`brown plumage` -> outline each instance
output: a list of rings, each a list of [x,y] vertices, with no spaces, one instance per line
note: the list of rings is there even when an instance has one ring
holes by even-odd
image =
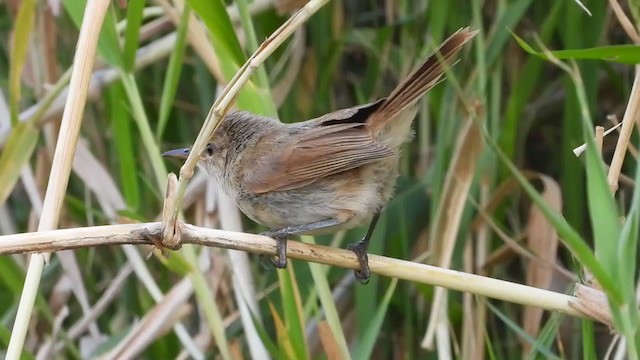
[[[401,82],[387,97],[371,103],[336,111],[304,122],[285,124],[276,119],[243,112],[233,112],[227,115],[209,143],[198,166],[218,180],[224,190],[248,217],[273,229],[266,234],[278,240],[278,256],[275,265],[283,268],[286,264],[286,238],[293,234],[326,232],[356,227],[373,218],[368,234],[363,240],[350,247],[357,255],[362,265],[356,276],[364,281],[369,275],[366,254],[369,239],[379,213],[391,198],[398,173],[398,163],[401,145],[412,137],[411,124],[417,112],[416,102],[439,81],[463,45],[475,36],[476,32],[465,27],[443,42],[439,49]],[[164,154],[169,155],[182,155],[189,150],[179,149]]]

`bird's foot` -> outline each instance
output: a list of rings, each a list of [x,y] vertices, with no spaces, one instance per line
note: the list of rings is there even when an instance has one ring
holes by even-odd
[[[347,249],[355,253],[357,258],[360,265],[360,269],[354,270],[354,274],[356,279],[362,284],[366,284],[369,282],[370,274],[370,269],[368,263],[368,254],[367,256],[368,242],[363,239],[353,244],[348,244]]]
[[[268,231],[261,233],[261,235],[270,237],[276,241],[277,256],[269,256],[270,263],[277,268],[282,269],[286,268],[287,262],[286,250],[288,235],[286,232],[279,231],[275,230],[276,231]]]

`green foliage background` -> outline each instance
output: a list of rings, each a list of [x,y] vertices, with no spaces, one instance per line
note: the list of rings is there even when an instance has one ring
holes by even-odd
[[[437,217],[447,172],[466,117],[463,103],[480,103],[484,113],[475,119],[484,129],[485,142],[455,244],[451,268],[526,283],[529,259],[508,251],[497,231],[489,231],[489,243],[480,245],[474,219],[479,216],[475,203],[489,203],[502,183],[516,180],[524,191],[512,191],[488,215],[503,232],[526,248],[527,213],[537,205],[561,238],[557,257],[543,259],[582,277],[588,268],[609,296],[615,331],[624,335],[629,358],[637,358],[638,316],[635,292],[639,202],[635,154],[628,155],[623,172],[627,177],[614,198],[607,187],[605,170],[615,147],[615,134],[605,139],[601,158],[593,145],[578,159],[571,150],[593,137],[593,125],[612,126],[605,117],[612,113],[622,120],[640,54],[604,1],[584,1],[590,16],[574,1],[491,0],[330,1],[256,72],[237,100],[236,107],[293,122],[384,96],[409,70],[447,36],[465,25],[482,32],[462,53],[461,59],[445,80],[421,101],[414,141],[406,147],[396,194],[380,221],[369,252],[433,263],[439,234],[430,233]],[[284,1],[263,2],[187,0],[174,28],[158,4],[133,0],[124,9],[112,3],[101,35],[96,70],[115,73],[116,81],[105,81],[86,108],[81,137],[121,193],[124,205],[115,219],[105,212],[95,194],[77,173],[71,175],[61,227],[80,227],[122,221],[153,221],[160,214],[167,171],[177,172],[181,163],[160,159],[162,150],[191,145],[216,96],[218,80],[228,81],[260,43],[289,17]],[[200,249],[152,258],[142,263],[164,295],[183,279],[192,280],[197,291],[141,351],[140,358],[175,358],[185,349],[170,325],[179,320],[191,336],[206,339],[201,351],[206,358],[249,358],[257,340],[273,358],[339,358],[340,354],[358,359],[436,358],[444,354],[423,349],[420,345],[429,321],[433,287],[374,276],[366,287],[354,283],[350,271],[291,260],[287,271],[264,271],[257,257],[250,257],[259,313],[252,314],[260,336],[249,340],[238,313],[226,251],[210,249],[211,269],[200,276],[194,268]],[[61,113],[24,112],[38,101],[46,107],[67,82],[83,9],[77,1],[64,1],[57,17],[44,2],[13,0],[0,6],[0,82],[4,99],[0,163],[1,232],[6,233],[35,231],[38,214],[25,184],[24,165],[32,171],[40,196],[44,194]],[[528,335],[522,327],[522,306],[472,297],[474,312],[463,306],[463,294],[451,292],[447,305],[451,350],[456,358],[601,358],[612,340],[606,327],[589,321],[545,314],[539,332]],[[84,316],[80,304],[62,280],[64,273],[55,256],[44,275],[23,358],[34,358],[49,338],[62,345],[50,353],[52,358],[82,358],[113,350],[141,318],[159,316],[156,302],[138,275],[129,274],[97,318],[90,333],[71,334],[70,327]],[[130,260],[118,246],[74,251],[90,303],[95,305]],[[0,351],[8,342],[26,270],[25,256],[4,256],[0,258]],[[200,20],[200,35],[214,51],[220,78],[215,79],[208,64],[189,44],[187,21],[191,15]],[[547,175],[560,185],[563,207],[558,213],[544,201],[541,183],[524,180],[522,169]],[[185,210],[187,222],[218,227],[219,208],[207,208],[203,187],[200,197]],[[142,49],[151,49],[175,30],[176,44],[144,66],[135,66]],[[355,229],[347,233],[303,240],[342,247],[359,239],[366,229]],[[462,326],[466,320],[483,331],[474,348],[465,342],[471,334]],[[552,290],[570,293],[572,280],[555,273]],[[626,12],[637,25],[637,1],[621,2]],[[265,229],[244,218],[244,231],[256,233]],[[544,48],[552,49],[565,66],[552,63]],[[98,347],[88,350],[81,346],[79,338],[92,339]],[[59,329],[55,323],[65,305],[70,310]],[[231,19],[225,9],[230,5],[240,14]],[[490,258],[477,258],[481,245]],[[149,249],[136,249],[144,257]]]

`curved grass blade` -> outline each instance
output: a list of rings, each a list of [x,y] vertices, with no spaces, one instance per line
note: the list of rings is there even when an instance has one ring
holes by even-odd
[[[640,46],[634,45],[612,45],[608,46],[580,49],[558,50],[549,52],[559,60],[568,59],[582,59],[601,60],[629,64],[636,64],[640,63]],[[527,43],[521,38],[511,31],[512,35],[518,43],[525,51],[542,59],[549,60],[549,58],[544,52],[536,51]]]

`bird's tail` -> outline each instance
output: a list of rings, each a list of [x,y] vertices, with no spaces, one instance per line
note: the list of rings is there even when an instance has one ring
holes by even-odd
[[[369,119],[369,127],[374,131],[383,129],[386,124],[396,118],[398,115],[409,107],[416,103],[416,101],[437,84],[444,73],[454,62],[457,54],[463,45],[473,38],[479,32],[476,30],[472,31],[467,27],[459,30],[442,43],[436,51],[431,55],[415,70],[402,81],[384,101]]]

